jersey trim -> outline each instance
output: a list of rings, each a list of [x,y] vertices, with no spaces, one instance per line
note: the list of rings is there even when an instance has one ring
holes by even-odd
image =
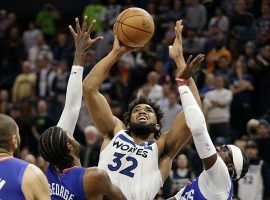
[[[6,161],[7,160],[15,158],[13,156],[9,156],[1,159],[0,158],[0,162]]]

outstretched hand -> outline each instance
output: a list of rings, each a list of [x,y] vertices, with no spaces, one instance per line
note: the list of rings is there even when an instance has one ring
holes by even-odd
[[[192,61],[192,55],[190,55],[186,63],[186,65],[184,69],[185,70],[180,71],[178,75],[176,76],[179,77],[180,77],[187,80],[195,74],[198,70],[202,61],[204,60],[205,56],[206,55],[201,54],[197,55]]]
[[[91,33],[95,24],[96,20],[93,20],[88,28],[87,27],[87,16],[84,16],[83,25],[82,23],[82,28],[81,28],[78,17],[75,19],[76,25],[76,33],[70,24],[69,27],[70,31],[73,36],[76,49],[76,52],[79,53],[87,53],[88,50],[95,44],[103,38],[102,36],[96,37],[95,39],[91,39],[90,36]]]
[[[173,45],[170,45],[169,48],[169,56],[175,61],[180,59],[181,62],[185,62],[183,56],[182,39],[182,33],[183,27],[182,20],[180,20],[176,22],[175,31],[175,39]]]

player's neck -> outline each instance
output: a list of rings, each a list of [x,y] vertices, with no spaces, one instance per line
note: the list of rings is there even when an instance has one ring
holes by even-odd
[[[0,149],[0,159],[12,156],[14,155],[12,153],[2,149]]]
[[[137,144],[141,144],[146,141],[152,141],[154,137],[154,133],[145,135],[137,135],[133,133],[130,134],[132,138],[133,138],[135,143]]]

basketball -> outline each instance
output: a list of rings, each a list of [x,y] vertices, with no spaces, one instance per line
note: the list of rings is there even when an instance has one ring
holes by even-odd
[[[153,35],[154,31],[154,22],[152,16],[146,11],[140,8],[133,7],[127,9],[120,13],[116,20],[115,25],[115,33],[119,40],[125,45],[131,47],[139,47],[144,45],[149,42]]]

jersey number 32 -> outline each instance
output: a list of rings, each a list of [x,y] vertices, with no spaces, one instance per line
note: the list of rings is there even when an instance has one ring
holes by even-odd
[[[133,170],[138,166],[138,162],[135,158],[131,157],[127,156],[129,157],[124,158],[126,159],[126,161],[130,162],[130,166],[129,166],[125,168],[118,172],[120,173],[127,176],[132,177],[134,176],[134,173],[131,171]],[[115,152],[114,155],[113,164],[109,164],[108,166],[109,170],[114,171],[115,171],[119,170],[122,164],[121,158],[123,161],[125,154]]]

